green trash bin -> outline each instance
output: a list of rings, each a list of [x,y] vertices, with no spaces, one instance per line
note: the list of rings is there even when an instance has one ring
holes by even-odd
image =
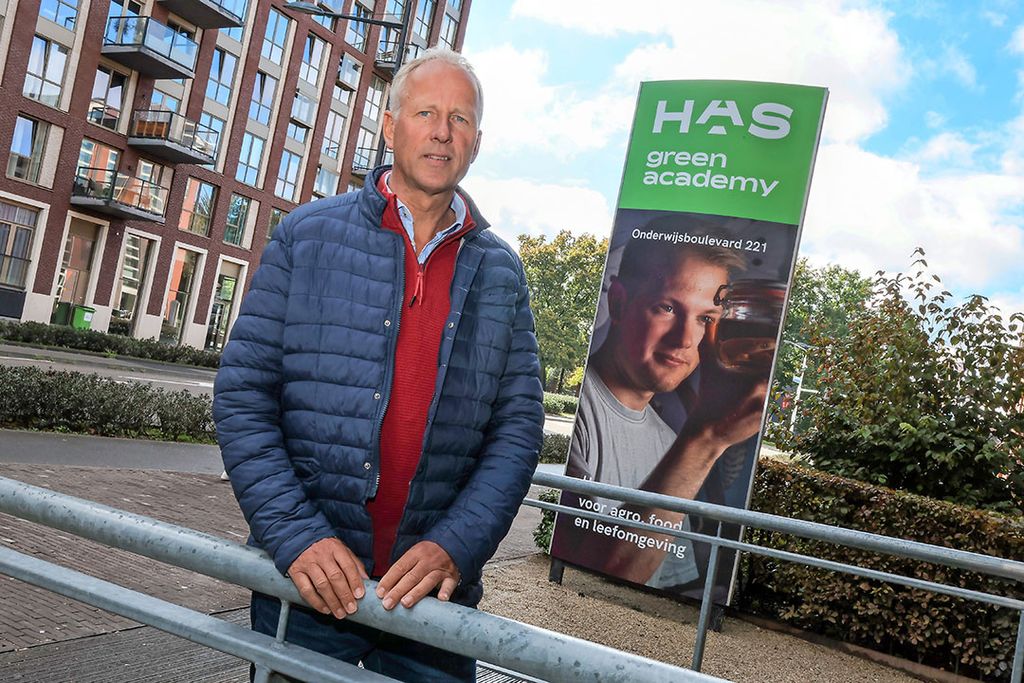
[[[69,302],[58,302],[54,309],[51,319],[51,324],[60,325],[71,325],[71,320],[72,304]]]
[[[95,309],[90,307],[76,305],[72,308],[71,326],[75,329],[82,330],[87,330],[91,329],[91,325]]]

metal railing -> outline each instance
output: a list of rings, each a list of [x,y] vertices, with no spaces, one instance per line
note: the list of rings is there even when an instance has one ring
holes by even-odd
[[[116,16],[108,19],[104,36],[104,45],[131,46],[148,49],[191,71],[195,70],[198,51],[197,43],[181,33],[150,17],[142,16]]]
[[[183,116],[167,110],[134,110],[128,137],[164,140],[182,146],[212,159],[217,149],[220,134],[213,129]]]
[[[268,682],[273,671],[306,681],[329,682],[391,680],[284,641],[291,605],[304,603],[290,580],[281,575],[265,552],[220,538],[6,478],[0,478],[0,511],[15,516],[271,595],[283,600],[276,639],[0,546],[0,572],[247,660],[257,664],[257,681]],[[669,683],[723,680],[453,604],[427,598],[410,610],[386,611],[374,594],[376,583],[370,580],[359,610],[348,619],[542,680]]]
[[[354,151],[352,166],[352,173],[360,175],[366,175],[373,167],[373,162],[376,151],[376,147],[357,147]]]
[[[79,167],[73,186],[72,196],[104,200],[160,216],[164,215],[167,196],[167,189],[152,182],[103,168]]]
[[[713,536],[640,522],[624,518],[527,498],[524,504],[546,510],[680,538],[711,545],[691,668],[700,672],[713,603],[712,594],[722,548],[726,548],[892,583],[1011,609],[1019,613],[1018,630],[1013,657],[1011,683],[1021,683],[1024,666],[1024,600],[964,588],[787,551],[778,550],[721,537],[723,524],[733,524],[825,542],[836,545],[953,567],[1024,584],[1024,562],[1000,558],[812,522],[725,506],[705,503],[538,471],[533,478],[533,483],[576,493],[703,517],[718,523],[717,535]]]

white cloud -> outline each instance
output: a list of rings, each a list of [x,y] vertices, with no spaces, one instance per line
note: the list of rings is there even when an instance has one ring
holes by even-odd
[[[929,111],[925,115],[925,125],[932,129],[944,127],[947,118],[939,112]]]
[[[944,50],[941,62],[941,69],[945,72],[950,74],[964,86],[972,89],[977,86],[977,74],[975,68],[968,58],[960,49],[955,46],[947,45]]]
[[[578,185],[544,183],[521,178],[496,179],[470,174],[463,184],[499,236],[518,248],[517,235],[524,234],[553,236],[565,228],[576,234],[589,233],[603,237],[610,233],[613,211],[606,198],[595,190]]]
[[[528,150],[542,150],[564,161],[583,151],[605,148],[614,135],[628,129],[633,109],[633,94],[611,89],[596,93],[580,93],[568,85],[551,85],[545,82],[548,71],[548,54],[542,50],[519,50],[506,44],[481,52],[466,54],[476,69],[485,89],[484,142],[488,154],[511,154]]]
[[[1024,25],[1022,25],[1017,27],[1013,34],[1007,47],[1012,52],[1019,54],[1024,54]]]
[[[826,145],[821,148],[810,200],[801,251],[814,255],[817,260],[846,265],[864,272],[905,270],[914,247],[923,246],[932,269],[951,287],[975,292],[1001,276],[1015,275],[1024,259],[1024,238],[1018,222],[1006,217],[1019,207],[1024,193],[1024,177],[986,173],[962,172],[929,176],[918,162],[878,156],[852,145]]]
[[[615,77],[623,90],[641,80],[695,78],[713,78],[776,81],[823,85],[833,89],[824,133],[827,140],[846,141],[860,140],[884,127],[888,118],[883,100],[904,87],[912,72],[895,31],[888,24],[889,14],[864,2],[836,0],[805,0],[783,3],[764,0],[749,0],[726,3],[685,3],[674,0],[659,0],[646,4],[642,12],[626,12],[621,2],[609,0],[563,0],[555,5],[545,0],[517,0],[512,15],[537,19],[572,30],[600,35],[645,34],[658,38],[632,52],[616,70]]]
[[[947,131],[938,134],[924,142],[919,148],[909,155],[911,159],[923,164],[940,164],[950,167],[964,169],[974,166],[974,155],[981,145],[968,141],[962,133]]]
[[[1006,14],[990,10],[983,10],[981,16],[994,27],[1001,28],[1005,23],[1007,19],[1007,15]]]

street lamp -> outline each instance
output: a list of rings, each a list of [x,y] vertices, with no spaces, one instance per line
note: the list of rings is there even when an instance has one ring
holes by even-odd
[[[411,21],[411,13],[412,3],[408,0],[404,0],[403,12],[401,22],[364,17],[325,10],[317,4],[297,0],[292,2],[286,2],[283,8],[302,13],[352,21],[364,24],[383,26],[397,31],[399,35],[395,58],[391,65],[392,81],[402,65],[408,41],[407,38]],[[386,151],[386,141],[381,133],[375,159],[375,165],[381,165]]]

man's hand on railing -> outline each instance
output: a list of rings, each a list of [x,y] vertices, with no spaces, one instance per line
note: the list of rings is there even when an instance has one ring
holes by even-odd
[[[460,581],[460,572],[446,551],[439,545],[431,541],[421,541],[405,552],[380,580],[376,592],[386,610],[390,610],[400,602],[405,608],[411,608],[440,584],[438,600],[448,601]]]
[[[365,595],[363,580],[369,578],[360,559],[340,540],[332,537],[319,540],[304,551],[289,567],[288,574],[305,601],[313,608],[324,614],[333,613],[336,618],[341,619],[357,611],[357,601]]]

